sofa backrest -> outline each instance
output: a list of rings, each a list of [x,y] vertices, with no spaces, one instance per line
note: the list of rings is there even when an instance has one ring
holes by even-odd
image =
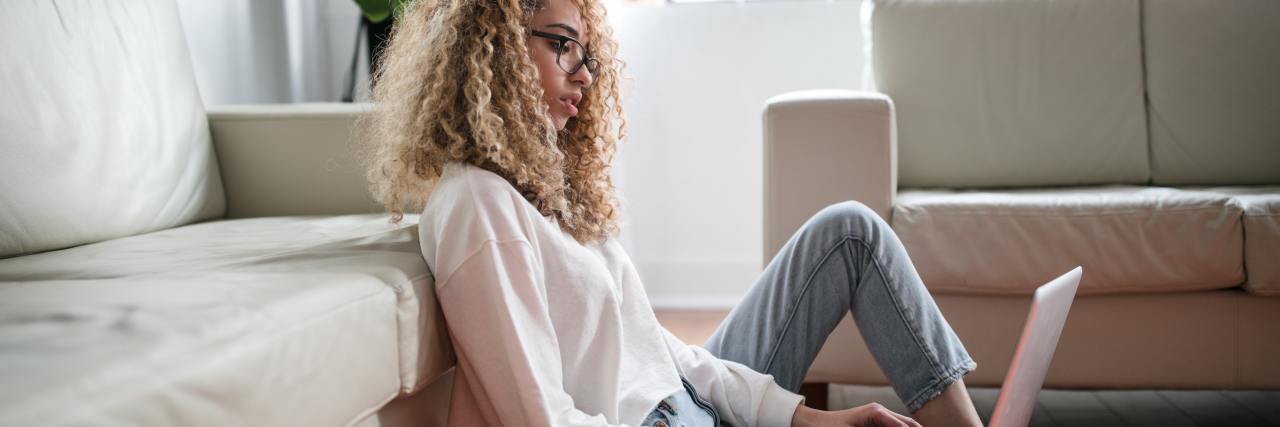
[[[67,247],[147,232],[221,216],[225,205],[221,181],[212,150],[209,131],[177,9],[172,0],[96,1],[6,0],[0,3],[0,95],[0,235],[0,257]]]
[[[1150,180],[1138,0],[982,0],[960,1],[912,0],[874,0],[870,18],[872,68],[876,89],[891,96],[897,109],[900,187],[1006,187],[1116,183],[1146,183]]]
[[[1280,0],[1143,0],[1144,46],[1149,104],[1152,180],[1156,185],[1280,184]]]

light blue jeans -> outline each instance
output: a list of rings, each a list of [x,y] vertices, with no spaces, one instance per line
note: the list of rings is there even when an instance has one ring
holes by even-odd
[[[844,202],[827,207],[806,222],[767,266],[759,279],[704,345],[712,354],[773,376],[778,385],[797,393],[811,364],[837,323],[850,311],[872,355],[909,411],[914,412],[976,366],[928,293],[898,237],[874,211],[856,202]]]
[[[699,396],[691,384],[685,379],[681,377],[684,387],[684,391],[675,393],[661,401],[650,413],[641,424],[642,427],[705,427],[718,426],[720,422],[718,413],[709,402]]]

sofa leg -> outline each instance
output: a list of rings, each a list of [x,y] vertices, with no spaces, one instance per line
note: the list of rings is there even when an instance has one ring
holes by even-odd
[[[828,410],[828,403],[829,383],[803,383],[800,389],[800,393],[805,397],[805,401],[804,405],[815,409],[824,410]]]

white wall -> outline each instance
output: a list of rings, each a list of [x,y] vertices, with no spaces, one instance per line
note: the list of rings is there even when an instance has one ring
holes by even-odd
[[[859,2],[817,2],[718,3],[612,7],[610,13],[631,80],[625,86],[630,133],[618,156],[615,171],[626,211],[622,241],[638,267],[655,306],[713,307],[733,305],[759,275],[762,246],[762,153],[760,113],[767,98],[787,91],[817,88],[859,88],[862,70]],[[350,0],[227,0],[216,2],[179,0],[206,104],[317,101],[337,101],[349,61],[359,11]]]
[[[634,76],[626,101],[631,132],[619,156],[618,176],[630,221],[622,240],[636,263],[655,306],[715,307],[733,305],[754,281],[762,269],[762,163],[761,114],[766,99],[786,91],[817,88],[859,88],[862,70],[862,37],[858,19],[859,2],[774,2],[766,3],[718,3],[616,8],[610,12],[629,73]]]

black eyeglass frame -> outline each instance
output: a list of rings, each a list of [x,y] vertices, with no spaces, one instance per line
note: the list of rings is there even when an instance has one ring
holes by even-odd
[[[559,61],[564,48],[556,49],[556,63],[561,69],[571,75],[575,74],[585,65],[589,73],[593,78],[598,75],[599,69],[599,61],[595,58],[589,56],[589,52],[582,43],[573,37],[552,33],[535,30],[531,30],[533,36],[559,41],[563,47],[566,43],[576,43],[583,53],[583,59],[577,64],[568,69]]]

